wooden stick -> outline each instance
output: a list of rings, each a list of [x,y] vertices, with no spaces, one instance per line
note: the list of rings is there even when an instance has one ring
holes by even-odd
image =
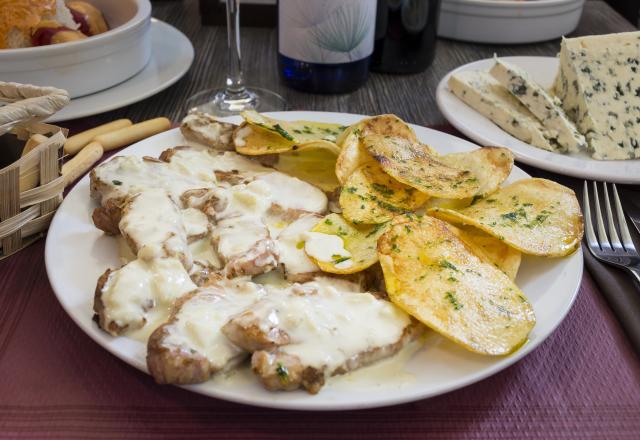
[[[66,154],[73,155],[77,153],[97,136],[122,129],[132,125],[132,121],[128,119],[119,119],[82,132],[68,138],[64,146],[64,150]]]

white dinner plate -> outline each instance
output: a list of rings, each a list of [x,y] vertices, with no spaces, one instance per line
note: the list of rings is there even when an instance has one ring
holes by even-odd
[[[461,132],[473,140],[484,146],[505,146],[513,151],[518,161],[543,169],[565,175],[586,179],[600,180],[618,183],[640,184],[640,159],[620,161],[601,161],[593,159],[585,152],[566,154],[553,153],[530,145],[515,138],[463,102],[450,92],[447,85],[449,77],[454,73],[472,70],[489,70],[494,64],[494,59],[486,59],[464,65],[450,72],[441,80],[436,93],[438,107],[448,121]],[[551,87],[560,64],[557,58],[549,57],[517,56],[501,58],[525,69],[538,83],[547,88]]]
[[[514,354],[504,357],[489,357],[472,353],[433,333],[428,334],[423,345],[414,346],[390,359],[346,375],[330,379],[316,396],[303,391],[287,392],[268,392],[253,378],[247,365],[231,376],[220,375],[206,383],[184,387],[189,390],[225,400],[267,407],[307,410],[335,410],[377,407],[413,401],[437,395],[465,386],[497,373],[527,355],[549,336],[565,317],[575,299],[581,280],[583,264],[582,253],[580,249],[572,255],[561,259],[524,258],[516,282],[531,301],[538,319],[528,342]],[[89,175],[81,179],[61,204],[50,226],[46,243],[45,258],[48,277],[59,302],[74,321],[96,342],[127,363],[143,371],[147,371],[145,362],[146,346],[141,342],[124,337],[113,337],[100,330],[92,320],[94,291],[98,277],[107,269],[120,266],[116,239],[105,235],[92,224],[91,213],[96,206],[89,196]],[[120,154],[157,157],[165,148],[186,144],[178,128],[145,140],[123,150]],[[456,152],[474,150],[476,145],[435,130],[413,126],[420,140],[434,146],[439,152]],[[348,125],[362,118],[358,115],[317,112],[281,112],[270,115],[283,119],[303,119]],[[509,180],[513,181],[528,177],[521,169],[514,168]]]
[[[106,112],[138,102],[163,90],[176,82],[189,70],[194,58],[194,50],[190,41],[184,34],[174,27],[164,22],[151,18],[151,59],[141,71],[126,81],[105,90],[92,94],[73,99],[67,106],[49,118],[47,122],[64,121]]]

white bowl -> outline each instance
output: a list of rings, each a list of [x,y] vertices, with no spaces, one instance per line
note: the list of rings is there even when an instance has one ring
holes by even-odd
[[[530,43],[554,39],[567,34],[575,29],[580,19],[585,0],[534,0],[526,1],[494,0],[442,0],[438,31],[438,35],[442,37],[471,42],[509,44]]]
[[[104,33],[83,40],[46,46],[17,49],[8,49],[0,50],[0,80],[33,84],[43,86],[54,86],[67,90],[72,98],[78,97],[106,89],[128,79],[143,69],[149,60],[151,54],[150,33],[149,35],[151,6],[149,0],[88,0],[102,11],[111,29]]]

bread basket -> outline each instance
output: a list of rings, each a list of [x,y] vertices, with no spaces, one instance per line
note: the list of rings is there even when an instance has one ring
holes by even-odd
[[[28,152],[0,170],[0,259],[5,258],[30,244],[42,236],[62,199],[64,184],[61,174],[61,163],[66,133],[62,128],[40,122],[66,105],[70,101],[66,91],[51,87],[41,87],[16,83],[0,82],[0,148],[10,148],[3,144],[16,139],[25,141],[35,134],[46,135],[47,139]]]

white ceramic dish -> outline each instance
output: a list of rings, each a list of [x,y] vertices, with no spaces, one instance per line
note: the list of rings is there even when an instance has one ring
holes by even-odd
[[[149,60],[151,52],[151,45],[149,32],[151,7],[148,0],[89,0],[102,11],[111,28],[109,31],[83,40],[53,45],[18,49],[8,49],[0,50],[0,80],[57,87],[67,90],[72,99],[106,89],[131,77],[143,69]]]
[[[471,70],[489,70],[493,65],[493,59],[486,59],[464,65],[448,73],[439,83],[436,93],[438,107],[448,121],[462,133],[482,145],[505,146],[513,151],[518,161],[543,169],[579,178],[609,181],[610,182],[636,184],[640,183],[640,159],[620,161],[601,161],[592,159],[586,152],[567,154],[558,154],[534,147],[515,138],[460,100],[448,90],[447,84],[449,77],[456,72]],[[519,56],[517,57],[503,57],[503,59],[523,68],[540,84],[547,88],[551,87],[559,66],[558,58],[549,57],[533,57]]]
[[[498,0],[442,0],[438,31],[438,35],[442,37],[471,42],[509,44],[530,43],[554,39],[572,32],[576,28],[582,13],[584,0],[546,0],[524,1]]]
[[[152,18],[150,35],[151,39],[151,58],[143,70],[131,78],[113,87],[93,94],[73,99],[67,106],[47,120],[47,122],[54,122],[74,119],[110,111],[140,101],[165,89],[176,82],[189,70],[194,58],[194,49],[189,39],[173,26]]]
[[[337,410],[385,406],[427,398],[462,387],[492,375],[521,359],[546,339],[563,319],[573,303],[580,285],[583,265],[581,249],[564,259],[524,258],[516,281],[533,304],[538,322],[531,333],[529,342],[513,355],[495,358],[474,354],[433,333],[429,334],[424,345],[414,354],[406,351],[391,359],[347,375],[330,379],[318,395],[310,395],[303,391],[270,393],[260,386],[246,367],[231,377],[220,376],[206,383],[185,387],[189,390],[225,400],[267,407],[307,410]],[[123,337],[112,337],[101,331],[92,320],[93,294],[97,279],[107,267],[118,267],[118,254],[115,238],[103,235],[91,222],[91,211],[95,207],[89,196],[89,177],[85,176],[66,197],[51,223],[46,243],[45,258],[48,277],[60,303],[73,320],[93,339],[107,350],[134,367],[146,372],[146,344]],[[158,156],[165,148],[186,143],[179,130],[175,129],[150,138],[123,150],[120,154]],[[435,130],[413,126],[420,140],[436,147],[440,152],[456,152],[476,149],[476,145]],[[303,119],[344,124],[351,124],[363,117],[356,115],[316,112],[280,112],[271,115],[284,119]],[[509,180],[526,178],[527,174],[515,167]]]

